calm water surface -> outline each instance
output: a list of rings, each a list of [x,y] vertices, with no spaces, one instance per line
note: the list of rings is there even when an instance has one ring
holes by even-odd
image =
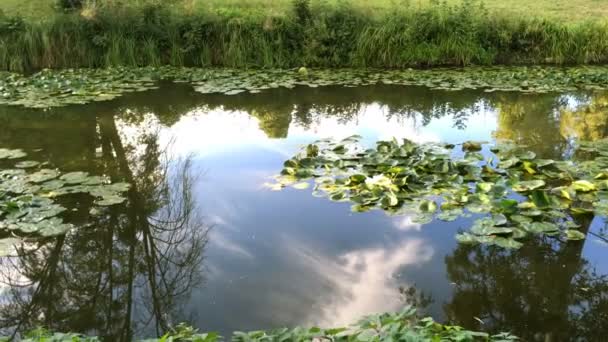
[[[301,146],[319,138],[363,135],[363,143],[371,145],[378,139],[406,138],[419,142],[447,142],[511,140],[525,144],[543,158],[568,158],[573,150],[573,138],[598,139],[608,136],[608,93],[589,93],[529,95],[517,93],[449,92],[421,88],[388,86],[275,90],[260,94],[229,96],[196,94],[187,86],[165,85],[156,91],[128,96],[112,102],[42,111],[0,106],[0,147],[25,149],[34,158],[66,171],[83,170],[135,183],[125,205],[113,207],[101,216],[90,216],[91,201],[84,198],[69,199],[70,211],[65,220],[88,226],[64,236],[32,243],[30,252],[0,259],[0,328],[9,331],[43,325],[59,331],[76,331],[99,335],[110,341],[126,340],[128,336],[150,336],[178,322],[187,322],[199,328],[228,334],[233,331],[301,325],[333,326],[352,323],[365,314],[398,310],[409,303],[438,320],[480,330],[513,332],[527,340],[557,341],[574,340],[602,341],[608,334],[608,247],[603,217],[584,217],[579,220],[589,237],[583,242],[562,243],[548,238],[530,239],[520,251],[456,244],[455,233],[470,226],[470,219],[417,225],[408,216],[390,217],[379,211],[351,214],[350,205],[312,196],[310,190],[271,191],[263,186]]]

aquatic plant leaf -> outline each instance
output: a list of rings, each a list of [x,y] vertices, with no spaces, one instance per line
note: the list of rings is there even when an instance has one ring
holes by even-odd
[[[109,180],[102,176],[90,176],[83,172],[70,172],[62,175],[60,171],[51,169],[43,169],[30,173],[23,169],[6,169],[0,171],[0,231],[10,231],[22,234],[35,234],[41,236],[51,236],[63,234],[74,227],[70,224],[64,223],[60,215],[65,212],[67,208],[55,202],[54,197],[78,193],[82,193],[101,198],[98,202],[104,205],[111,205],[123,202],[125,198],[120,195],[131,187],[128,183],[120,183],[108,184]],[[31,162],[26,165],[21,161],[21,166],[37,166],[39,162]]]
[[[586,235],[583,233],[577,230],[571,229],[569,229],[565,231],[567,239],[570,240],[582,240],[586,238]]]
[[[541,180],[533,180],[529,181],[521,181],[513,185],[512,189],[515,191],[520,192],[524,192],[534,190],[542,187],[546,185],[545,181]]]
[[[585,180],[577,180],[572,183],[572,186],[574,190],[584,192],[594,191],[598,189],[597,188],[594,184],[589,181]]]
[[[80,184],[85,182],[88,178],[88,173],[86,172],[76,171],[78,172],[72,172],[64,174],[60,176],[60,180],[64,181],[67,184]]]
[[[552,205],[552,203],[551,199],[547,193],[548,192],[540,190],[536,190],[531,192],[530,197],[532,201],[537,208],[546,208]]]
[[[435,202],[436,201],[429,200],[422,200],[419,206],[419,210],[424,213],[433,213],[437,210],[437,206]]]
[[[41,164],[40,163],[36,161],[23,161],[15,164],[15,167],[18,168],[32,168],[37,166]]]
[[[437,218],[443,221],[449,222],[454,221],[458,218],[462,216],[463,216],[463,210],[459,208],[455,208],[457,209],[446,210],[442,210],[442,212],[437,215]]]
[[[492,239],[492,244],[493,244],[500,247],[510,249],[518,249],[522,247],[523,245],[522,243],[511,238],[497,237],[496,237]]]
[[[491,191],[493,186],[493,184],[491,183],[485,182],[481,182],[476,184],[476,187],[479,192],[483,192],[486,193]]]
[[[27,155],[25,152],[20,149],[10,149],[0,148],[0,160],[3,159],[18,159],[26,157]]]
[[[489,214],[475,221],[468,233],[459,234],[458,240],[490,244],[506,248],[518,248],[522,243],[516,240],[535,234],[558,236],[565,234],[573,215],[581,213],[608,213],[608,183],[603,180],[585,181],[590,174],[592,178],[599,174],[598,168],[603,162],[596,159],[576,164],[571,162],[536,159],[534,152],[526,151],[514,145],[492,147],[493,151],[501,162],[496,165],[492,159],[484,160],[473,151],[467,151],[459,158],[453,156],[454,145],[429,143],[417,144],[408,140],[378,141],[375,148],[365,148],[356,144],[357,137],[346,142],[325,139],[306,146],[302,151],[284,163],[284,169],[277,181],[280,187],[296,184],[298,180],[315,178],[314,196],[325,196],[334,201],[351,201],[353,212],[364,212],[378,207],[390,215],[400,215],[418,212],[412,221],[422,224],[431,222],[442,204],[437,219],[451,222],[461,217],[471,217],[470,213]],[[601,168],[608,169],[608,161]]]
[[[60,172],[56,170],[48,169],[41,169],[27,177],[29,181],[36,183],[42,183],[59,177],[60,176]]]
[[[37,224],[41,228],[37,229],[39,234],[46,237],[51,236],[55,236],[62,235],[75,227],[71,224],[63,223],[62,219],[55,218],[43,221]]]
[[[556,224],[548,222],[533,222],[528,224],[524,224],[522,227],[526,230],[533,233],[546,233],[555,232],[559,230],[559,228]]]
[[[382,199],[382,205],[386,207],[391,207],[396,206],[399,202],[399,201],[396,195],[392,192],[387,192],[383,198]]]

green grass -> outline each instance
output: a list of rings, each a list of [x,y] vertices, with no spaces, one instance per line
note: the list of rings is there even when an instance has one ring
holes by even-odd
[[[162,2],[158,0],[104,0],[82,10],[66,13],[40,7],[24,19],[0,15],[0,70],[26,71],[44,68],[134,66],[154,65],[287,68],[300,66],[323,67],[370,67],[393,68],[413,67],[512,64],[571,64],[608,63],[608,21],[586,21],[566,23],[560,20],[495,15],[478,1],[471,0],[451,6],[449,2],[436,2],[422,6],[403,3],[373,2],[379,9],[370,11],[362,0],[354,3],[337,0],[313,1],[311,6],[301,5],[299,14],[291,0],[262,1],[258,0],[175,0]],[[38,14],[49,10],[47,15]],[[32,21],[34,15],[41,17]]]
[[[545,18],[575,22],[590,20],[606,20],[608,16],[608,1],[600,0],[485,0],[484,4],[490,12],[503,16],[535,18]],[[181,11],[203,10],[208,11],[245,11],[267,15],[286,15],[291,9],[291,0],[174,0],[175,6]],[[396,9],[419,8],[428,7],[431,0],[312,0],[313,6],[318,6],[325,3],[334,6],[340,2],[347,3],[368,13],[379,15]],[[17,14],[36,19],[43,19],[53,15],[53,0],[1,0],[0,9],[9,14]],[[155,0],[133,0],[127,2],[131,4],[136,3],[149,3]],[[451,4],[460,4],[463,0],[447,0]],[[97,0],[98,4],[102,1],[116,3],[122,0]]]

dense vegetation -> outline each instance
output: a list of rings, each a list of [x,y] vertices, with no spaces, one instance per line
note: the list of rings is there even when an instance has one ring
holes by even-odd
[[[317,4],[312,7],[308,0],[295,0],[288,12],[277,14],[263,14],[238,10],[206,11],[186,11],[158,2],[130,5],[116,3],[68,9],[42,20],[27,20],[13,13],[6,13],[0,17],[0,69],[18,71],[46,68],[170,65],[185,66],[272,67],[316,66],[331,67],[383,67],[394,68],[416,66],[537,63],[544,64],[603,63],[608,61],[608,23],[601,21],[581,21],[566,23],[554,20],[499,15],[488,11],[480,2],[472,0],[458,4],[436,1],[425,7],[397,6],[394,11],[385,11],[373,16],[346,2],[330,5]]]
[[[492,335],[486,333],[470,331],[457,326],[442,325],[436,322],[431,318],[419,318],[412,307],[407,307],[401,313],[374,315],[365,318],[358,323],[346,328],[322,329],[317,327],[309,328],[281,329],[270,331],[235,332],[231,339],[235,342],[296,341],[359,341],[363,342],[372,341],[482,341],[508,342],[518,340],[514,336],[507,333]],[[188,326],[181,324],[158,339],[148,339],[143,342],[175,342],[179,341],[200,342],[213,342],[225,340],[216,333],[200,333]],[[101,340],[94,337],[87,337],[76,334],[51,333],[43,329],[39,329],[28,334],[23,342],[96,342]]]

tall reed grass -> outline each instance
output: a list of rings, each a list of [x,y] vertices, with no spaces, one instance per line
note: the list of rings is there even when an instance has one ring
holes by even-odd
[[[372,67],[395,68],[410,67],[512,64],[579,64],[608,62],[608,24],[599,22],[564,23],[553,21],[490,15],[478,1],[470,0],[455,6],[438,1],[427,7],[400,7],[380,17],[372,16],[344,3],[337,6],[310,6],[307,0],[295,0],[291,14],[271,16],[252,15],[243,10],[215,12],[191,11],[176,11],[168,6],[157,4],[86,7],[81,10],[57,14],[45,21],[34,22],[0,14],[0,69],[21,72],[46,68],[165,65],[189,66],[274,67],[316,66],[323,67]]]

